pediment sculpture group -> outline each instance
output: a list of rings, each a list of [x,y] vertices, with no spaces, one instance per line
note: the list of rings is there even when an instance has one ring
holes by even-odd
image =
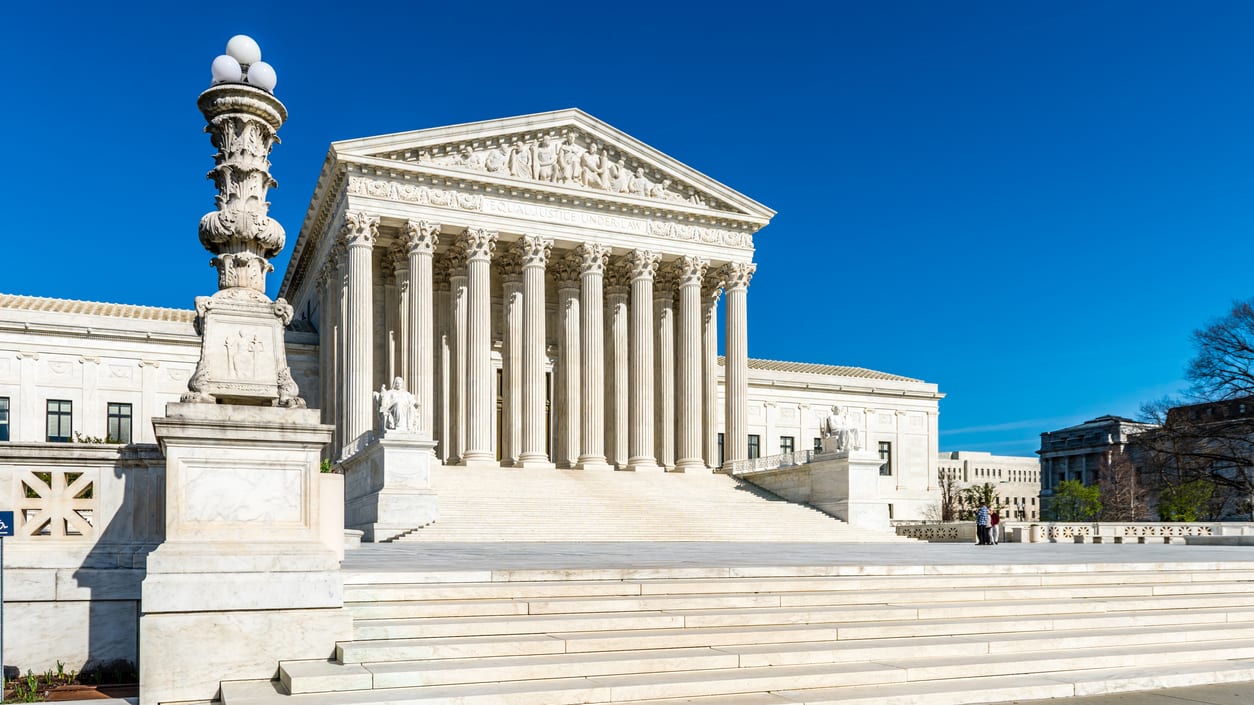
[[[830,449],[837,452],[862,450],[862,441],[859,428],[861,424],[846,411],[837,406],[833,406],[830,413],[825,417],[820,419],[819,427],[821,436],[824,440],[832,439],[824,444],[824,450]],[[857,412],[858,416],[862,416],[861,412]]]
[[[418,401],[415,396],[404,388],[404,383],[402,377],[396,377],[393,381],[391,389],[385,386],[373,394],[379,420],[379,431],[381,436],[386,436],[389,432],[414,433],[418,431]]]
[[[431,163],[544,182],[580,186],[587,188],[705,206],[706,200],[695,190],[686,196],[672,189],[672,181],[666,177],[657,182],[650,178],[642,167],[630,168],[622,155],[615,162],[606,149],[594,141],[586,148],[577,143],[573,135],[560,136],[542,136],[532,140],[515,139],[509,143],[503,142],[489,149],[477,151],[466,145],[457,153],[430,158]]]

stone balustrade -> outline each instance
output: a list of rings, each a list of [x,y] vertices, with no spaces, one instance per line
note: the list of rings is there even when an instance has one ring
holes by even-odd
[[[1001,542],[1062,543],[1112,543],[1127,544],[1166,543],[1254,545],[1254,523],[1245,522],[1002,522],[1001,527]],[[900,524],[895,527],[898,535],[931,542],[975,542],[976,537],[974,521],[935,523]]]

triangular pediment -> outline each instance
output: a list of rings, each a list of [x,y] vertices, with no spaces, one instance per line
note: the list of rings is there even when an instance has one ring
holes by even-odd
[[[628,198],[768,220],[775,214],[772,210],[579,110],[571,109],[559,111],[408,132],[334,143],[333,148],[338,157],[353,156],[411,164],[478,175],[485,179],[519,182],[529,188],[561,187],[585,191],[594,196]]]

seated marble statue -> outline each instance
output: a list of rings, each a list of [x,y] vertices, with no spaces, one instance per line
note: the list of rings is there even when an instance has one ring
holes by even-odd
[[[392,388],[383,387],[373,395],[379,414],[381,435],[386,435],[390,431],[407,432],[411,433],[418,431],[418,403],[414,395],[404,389],[404,384],[401,377],[396,377],[393,381]]]
[[[835,451],[861,450],[861,447],[858,428],[851,423],[847,413],[838,406],[833,406],[829,415],[820,421],[820,433],[823,438],[830,438],[834,439]]]

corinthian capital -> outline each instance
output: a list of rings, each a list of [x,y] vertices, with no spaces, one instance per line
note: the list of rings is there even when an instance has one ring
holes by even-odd
[[[692,256],[683,256],[675,262],[675,269],[678,282],[681,287],[694,285],[700,286],[709,264],[708,259]]]
[[[631,280],[646,279],[652,279],[657,270],[661,255],[651,251],[637,249],[625,255],[624,261],[628,269]]]
[[[577,248],[575,252],[579,259],[580,274],[603,273],[609,257],[610,248],[598,243],[584,243]]]
[[[724,280],[724,288],[729,291],[739,289],[746,289],[748,286],[752,277],[756,270],[756,263],[742,262],[734,262],[724,265],[721,269],[721,274]]]
[[[539,236],[525,235],[516,243],[515,247],[523,267],[536,266],[544,266],[550,257],[553,241]]]
[[[410,220],[405,223],[403,231],[403,240],[408,254],[423,254],[432,255],[439,241],[440,225],[426,221],[416,221]]]
[[[630,272],[625,262],[625,257],[616,257],[606,265],[605,272],[605,291],[607,294],[612,293],[626,293],[630,286]]]
[[[379,218],[360,211],[346,213],[345,222],[340,231],[340,240],[347,246],[363,246],[372,247],[378,235]]]
[[[471,227],[467,229],[465,233],[458,238],[456,242],[457,249],[464,253],[466,260],[490,260],[495,249],[499,233],[482,228]]]
[[[551,266],[556,280],[561,287],[578,286],[582,267],[582,256],[577,252],[567,252],[562,256],[557,258]]]

